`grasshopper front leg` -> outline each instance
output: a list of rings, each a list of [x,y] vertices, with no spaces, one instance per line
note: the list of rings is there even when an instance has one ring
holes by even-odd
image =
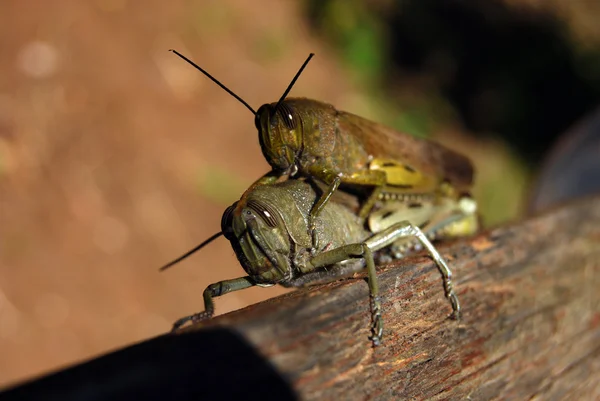
[[[310,170],[311,175],[328,185],[310,211],[308,222],[309,234],[313,242],[311,252],[314,255],[318,246],[318,239],[316,235],[316,229],[315,222],[317,218],[329,201],[331,197],[341,184],[357,185],[364,186],[373,186],[374,190],[361,207],[359,213],[359,217],[364,219],[369,214],[383,189],[386,182],[386,172],[378,170],[368,170],[350,175],[340,175],[328,170],[323,170],[315,167]]]
[[[178,319],[173,325],[172,332],[177,330],[182,326],[189,321],[193,323],[197,323],[204,320],[210,319],[214,313],[214,307],[213,298],[232,292],[241,290],[257,285],[249,276],[239,278],[221,281],[210,285],[204,290],[203,294],[205,309],[204,311]]]
[[[334,176],[327,179],[331,179],[331,182],[327,188],[318,199],[316,203],[313,206],[309,214],[308,219],[308,224],[309,232],[308,232],[312,242],[311,254],[314,256],[316,253],[316,251],[319,247],[319,241],[318,236],[316,230],[316,220],[319,215],[329,201],[334,192],[337,190],[341,182],[340,176]]]
[[[373,343],[374,347],[380,345],[383,332],[383,321],[381,313],[381,304],[374,260],[372,251],[366,243],[358,243],[343,246],[317,255],[312,258],[310,262],[316,268],[333,265],[340,262],[355,258],[363,258],[366,263],[370,296],[371,318],[371,335],[369,338]],[[330,276],[332,282],[342,277],[342,273],[346,275],[352,272],[355,272],[353,268],[345,269],[342,267],[337,272],[338,274]],[[321,275],[321,283],[325,276]],[[355,271],[363,270],[362,265],[361,268]]]

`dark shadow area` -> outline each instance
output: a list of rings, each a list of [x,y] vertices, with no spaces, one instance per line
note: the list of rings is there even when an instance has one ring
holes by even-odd
[[[468,129],[479,134],[493,133],[506,139],[530,165],[537,163],[559,135],[600,103],[600,49],[577,52],[568,38],[567,27],[551,16],[510,8],[499,1],[482,2],[425,0],[421,1],[398,1],[383,5],[366,6],[384,28],[388,42],[382,50],[386,61],[384,82],[402,81],[413,76],[425,76],[430,88],[442,94],[453,106]],[[309,13],[311,20],[318,29],[323,29],[325,24],[337,24],[331,16],[324,16],[327,2],[310,1]],[[327,32],[335,29],[328,25]]]
[[[530,213],[540,212],[548,208],[573,199],[594,194],[600,193],[600,107],[559,138],[546,159],[532,188],[528,209]]]
[[[161,336],[25,383],[0,393],[0,400],[60,400],[64,401],[121,400],[270,400],[284,401],[297,399],[290,385],[245,339],[228,329],[211,329],[186,334]]]

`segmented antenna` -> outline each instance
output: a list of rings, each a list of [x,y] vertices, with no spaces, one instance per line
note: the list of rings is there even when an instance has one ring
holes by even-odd
[[[257,112],[245,101],[206,71],[195,63],[174,49],[169,50],[197,69],[241,103],[247,108],[256,116]],[[176,259],[170,262],[159,269],[161,272],[180,262],[199,250],[223,234],[223,232],[218,232],[200,244]],[[308,57],[296,74],[291,82],[277,103],[276,110],[284,100],[303,71],[308,63],[314,55],[314,53],[310,53]]]
[[[279,106],[285,99],[291,90],[293,86],[305,68],[308,63],[314,55],[314,53],[310,53],[308,57],[296,74],[291,82],[277,103],[276,108],[275,106],[276,111]]]
[[[210,237],[206,240],[181,256],[165,265],[159,269],[159,271],[163,271],[167,269],[185,259],[205,246],[222,235],[223,235],[223,232],[218,232]]]
[[[201,72],[219,86],[236,99],[252,112],[256,117],[257,112],[245,101],[240,97],[215,78],[205,70],[189,59],[174,49],[168,50],[172,52],[178,56]],[[297,80],[305,68],[308,63],[314,55],[314,53],[310,53],[308,57],[294,77],[293,79],[277,103],[275,108],[276,110],[279,106],[285,99],[291,90]]]
[[[168,50],[174,53],[181,58],[193,66],[214,82],[240,102],[247,108],[255,115],[257,114],[255,110],[245,101],[240,97],[224,85],[206,71],[185,56],[173,49]]]

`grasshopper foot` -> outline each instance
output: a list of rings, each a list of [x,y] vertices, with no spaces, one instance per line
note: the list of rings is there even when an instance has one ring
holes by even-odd
[[[200,312],[195,314],[183,317],[179,319],[175,322],[174,323],[172,327],[171,332],[175,332],[178,330],[187,323],[190,322],[193,324],[195,324],[208,319],[211,317],[205,312]]]
[[[372,322],[371,327],[371,335],[369,338],[372,342],[374,347],[380,346],[383,333],[383,321],[381,313],[381,309],[380,298],[376,296],[371,298],[371,318]]]
[[[448,297],[450,300],[451,305],[452,303],[452,312],[450,315],[450,319],[455,320],[460,320],[461,314],[460,304],[458,302],[458,298],[455,293],[453,293]]]
[[[451,280],[447,280],[444,284],[446,296],[450,302],[453,310],[450,316],[451,319],[455,320],[459,320],[461,316],[461,308],[458,297],[454,291]]]

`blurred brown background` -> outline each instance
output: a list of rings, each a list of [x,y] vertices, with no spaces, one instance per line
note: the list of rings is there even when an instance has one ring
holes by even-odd
[[[13,0],[0,4],[0,386],[168,331],[174,319],[203,309],[201,293],[209,283],[243,274],[228,242],[222,238],[174,269],[159,275],[157,268],[219,230],[221,214],[249,184],[268,170],[259,147],[252,116],[244,107],[168,50],[173,47],[196,61],[255,107],[277,100],[309,52],[317,53],[290,95],[315,98],[417,135],[428,135],[471,156],[478,169],[476,191],[487,226],[518,217],[531,175],[554,139],[598,102],[598,13],[587,3],[535,2],[511,0],[484,7],[448,2],[447,11],[430,4],[417,9],[408,2],[380,1],[263,1],[205,0],[144,1],[112,0],[35,2]],[[217,299],[217,313],[223,313],[284,292],[276,288],[245,290]],[[511,63],[544,48],[548,43],[550,57],[531,56],[539,65]],[[540,45],[521,46],[513,40],[512,34],[538,38]],[[475,21],[500,39],[488,38],[464,21]],[[543,86],[522,93],[517,90],[534,78]],[[470,43],[471,37],[483,41],[478,47],[457,49],[454,44]],[[511,61],[508,68],[497,61],[477,63],[492,56]],[[515,82],[512,98],[504,93],[505,82]],[[544,68],[561,67],[545,76]]]

